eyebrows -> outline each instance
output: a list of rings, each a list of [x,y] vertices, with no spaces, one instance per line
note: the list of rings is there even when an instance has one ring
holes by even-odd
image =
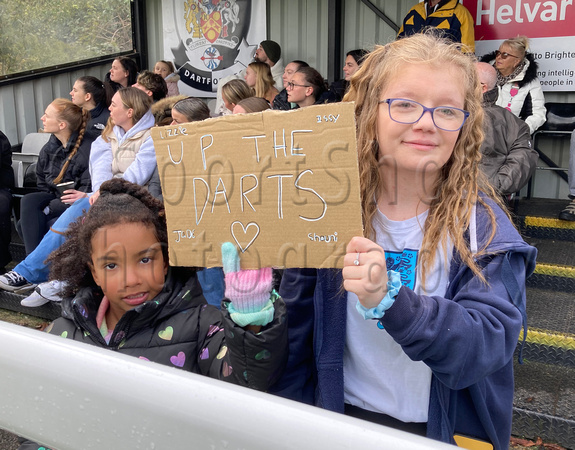
[[[96,262],[100,263],[105,262],[115,262],[119,260],[124,258],[117,249],[112,249],[107,252],[103,255],[97,258],[96,257]],[[142,250],[138,252],[133,256],[138,259],[145,256],[154,256],[160,249],[159,245],[155,245],[148,248]],[[125,250],[123,253],[125,257]]]

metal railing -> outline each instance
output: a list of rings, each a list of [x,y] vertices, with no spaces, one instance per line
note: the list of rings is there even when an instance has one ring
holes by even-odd
[[[60,450],[99,449],[252,449],[348,449],[367,448],[390,449],[448,449],[452,447],[442,443],[238,386],[87,345],[0,321],[0,428]]]

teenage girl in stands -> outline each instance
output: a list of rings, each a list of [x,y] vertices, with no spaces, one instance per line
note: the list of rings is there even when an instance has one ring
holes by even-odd
[[[254,92],[253,91],[244,80],[234,79],[226,83],[222,88],[222,99],[225,106],[228,112],[225,114],[232,114],[234,107],[242,100],[254,96]]]
[[[89,111],[90,113],[90,120],[87,127],[88,130],[97,130],[100,134],[107,124],[109,116],[109,106],[110,100],[107,96],[106,90],[104,85],[98,78],[91,76],[82,76],[76,80],[70,93],[71,99],[73,103]]]
[[[18,229],[24,242],[26,254],[30,254],[37,246],[51,225],[71,204],[84,197],[91,191],[91,183],[89,169],[90,148],[98,133],[86,131],[90,115],[88,111],[65,99],[57,99],[48,105],[42,118],[44,132],[52,134],[40,152],[36,167],[37,192],[26,194],[21,200],[21,217],[18,225]],[[61,194],[57,185],[61,183],[70,183]]]
[[[260,62],[253,62],[248,65],[244,78],[249,87],[252,88],[256,97],[264,98],[271,104],[276,96],[279,92],[274,85],[274,80],[270,68],[267,64]]]

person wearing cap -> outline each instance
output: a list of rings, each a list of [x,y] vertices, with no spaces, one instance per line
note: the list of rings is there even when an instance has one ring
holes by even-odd
[[[281,47],[277,42],[270,40],[263,40],[256,50],[254,56],[254,61],[264,62],[269,66],[274,80],[275,86],[280,92],[283,88],[283,80],[282,78],[284,70],[283,61],[281,57]],[[231,75],[220,79],[218,83],[215,110],[215,115],[225,114],[229,114],[223,102],[221,90],[223,85],[225,85],[230,80],[239,78],[243,79],[246,71],[245,69],[237,74]]]

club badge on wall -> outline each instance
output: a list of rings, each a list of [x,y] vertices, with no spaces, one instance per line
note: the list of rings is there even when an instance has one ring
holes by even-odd
[[[180,77],[179,92],[198,96],[211,97],[216,94],[218,81],[223,77],[240,72],[252,61],[254,52],[260,42],[265,39],[266,31],[265,0],[203,0],[169,0],[164,2],[163,12],[164,18],[164,49],[165,57],[174,61]]]

